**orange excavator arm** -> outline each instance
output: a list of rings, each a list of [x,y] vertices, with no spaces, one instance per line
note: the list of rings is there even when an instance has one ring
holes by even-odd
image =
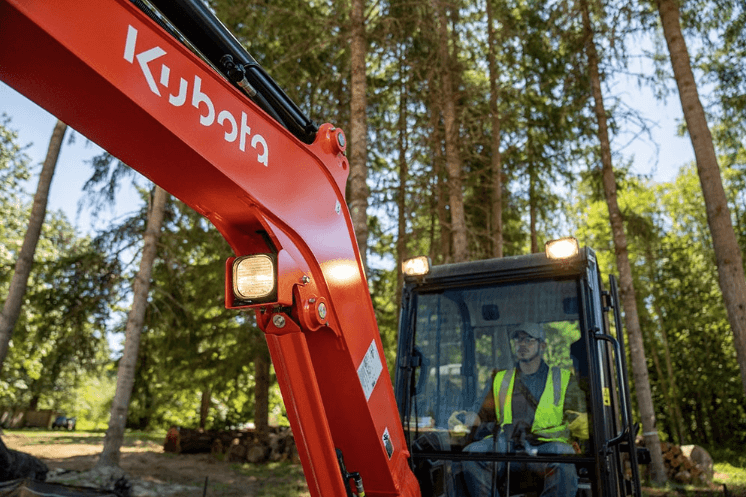
[[[0,0],[0,79],[77,130],[209,219],[227,240],[237,257],[255,254],[269,254],[277,264],[277,291],[270,302],[255,303],[235,298],[230,283],[226,284],[226,306],[255,308],[259,327],[263,328],[312,496],[344,496],[363,492],[349,481],[359,474],[366,496],[419,495],[419,487],[409,467],[407,448],[344,193],[349,169],[343,132],[326,123],[317,129],[302,121],[294,126],[287,117],[256,98],[250,99],[253,78],[229,77],[203,60],[150,17],[127,0],[100,0],[82,3],[72,0]],[[226,265],[230,282],[233,258]],[[344,457],[344,466],[339,463],[338,449]]]

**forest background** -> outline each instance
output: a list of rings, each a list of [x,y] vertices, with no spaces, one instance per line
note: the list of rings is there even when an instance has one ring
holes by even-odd
[[[212,0],[209,5],[307,114],[348,130],[351,163],[362,153],[364,167],[352,173],[348,195],[351,211],[368,213],[355,225],[367,258],[369,283],[390,368],[395,354],[399,260],[425,253],[436,263],[508,255],[540,251],[545,240],[571,234],[597,251],[604,274],[618,273],[612,232],[601,180],[602,165],[580,5],[561,1],[501,0],[455,2],[368,2],[364,10],[366,79],[362,134],[353,99],[351,11],[346,2],[285,0],[270,3]],[[657,146],[649,130],[657,124],[634,111],[635,88],[652,91],[657,98],[678,99],[655,4],[608,1],[591,5],[595,44],[598,51],[618,194],[624,225],[658,431],[662,439],[737,451],[746,443],[746,406],[733,337],[723,301],[701,187],[694,163],[683,163],[671,181],[654,180],[651,165],[630,154],[630,144],[642,141]],[[106,427],[121,353],[110,338],[122,335],[132,297],[131,286],[140,256],[151,186],[102,152],[92,153],[81,209],[98,218],[81,230],[60,210],[47,213],[22,310],[0,380],[0,412],[47,408],[77,416],[81,428]],[[168,202],[157,251],[127,423],[130,428],[163,428],[172,425],[221,428],[254,422],[258,397],[274,423],[285,423],[281,398],[268,368],[266,345],[250,314],[223,310],[223,266],[231,250],[212,226],[172,197]],[[712,135],[740,251],[746,250],[746,11],[738,1],[681,0],[681,21]],[[6,296],[25,231],[33,196],[28,182],[36,172],[17,136],[11,116],[2,123],[0,167],[0,295]],[[109,209],[123,188],[134,183],[141,209],[112,216]],[[455,191],[462,201],[464,225],[457,225],[451,202]],[[465,245],[453,241],[463,232]],[[620,87],[620,76],[633,83]]]

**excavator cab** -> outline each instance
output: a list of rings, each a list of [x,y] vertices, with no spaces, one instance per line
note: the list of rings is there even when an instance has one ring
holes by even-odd
[[[547,494],[588,496],[640,496],[638,453],[634,446],[635,428],[631,425],[630,401],[615,279],[610,277],[610,292],[603,291],[594,252],[570,238],[548,243],[546,253],[430,267],[426,257],[406,262],[395,386],[397,402],[411,456],[411,464],[424,495],[471,497],[494,496],[539,496],[547,486]],[[540,356],[541,379],[523,364],[532,353]],[[562,426],[545,427],[547,412],[552,412]],[[528,403],[534,416],[517,414]]]

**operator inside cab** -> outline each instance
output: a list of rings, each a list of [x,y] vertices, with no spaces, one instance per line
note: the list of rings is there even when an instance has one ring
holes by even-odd
[[[479,453],[508,453],[532,455],[573,455],[580,452],[579,445],[571,443],[571,436],[580,439],[588,439],[588,427],[585,396],[581,390],[571,368],[559,366],[549,366],[543,357],[547,349],[546,333],[538,323],[526,323],[516,326],[508,333],[516,362],[513,367],[495,372],[489,383],[488,391],[478,413],[470,420],[473,425],[471,436],[474,441],[464,447],[464,452]],[[571,497],[577,495],[578,481],[575,467],[572,463],[495,462],[463,461],[464,482],[471,497],[500,496],[500,487],[506,478],[509,466],[510,476],[520,478],[528,472],[545,479],[541,497]]]
[[[411,385],[402,384],[411,395],[411,402],[403,408],[405,429],[410,437],[415,471],[424,493],[450,497],[468,497],[526,495],[548,497],[584,495],[591,489],[588,476],[595,444],[589,437],[587,408],[590,395],[588,340],[581,285],[573,278],[543,278],[448,288],[423,288],[414,299],[414,352],[418,359],[418,375],[407,378]]]

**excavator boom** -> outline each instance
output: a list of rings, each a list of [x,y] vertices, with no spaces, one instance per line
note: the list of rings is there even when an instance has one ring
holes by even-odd
[[[265,334],[312,496],[347,496],[355,486],[350,479],[358,473],[367,496],[419,495],[419,487],[409,467],[407,448],[344,193],[349,169],[343,132],[326,123],[317,129],[302,118],[294,119],[295,108],[273,102],[252,101],[246,96],[267,76],[248,60],[238,61],[254,84],[241,87],[241,77],[225,77],[137,7],[126,0],[99,0],[83,4],[73,0],[0,0],[0,79],[80,132],[209,219],[228,241],[236,256],[270,254],[277,263],[277,294],[273,301],[254,304],[235,299],[226,284],[226,305],[231,308],[250,307],[257,311],[257,320]],[[344,456],[344,477],[337,450]]]

